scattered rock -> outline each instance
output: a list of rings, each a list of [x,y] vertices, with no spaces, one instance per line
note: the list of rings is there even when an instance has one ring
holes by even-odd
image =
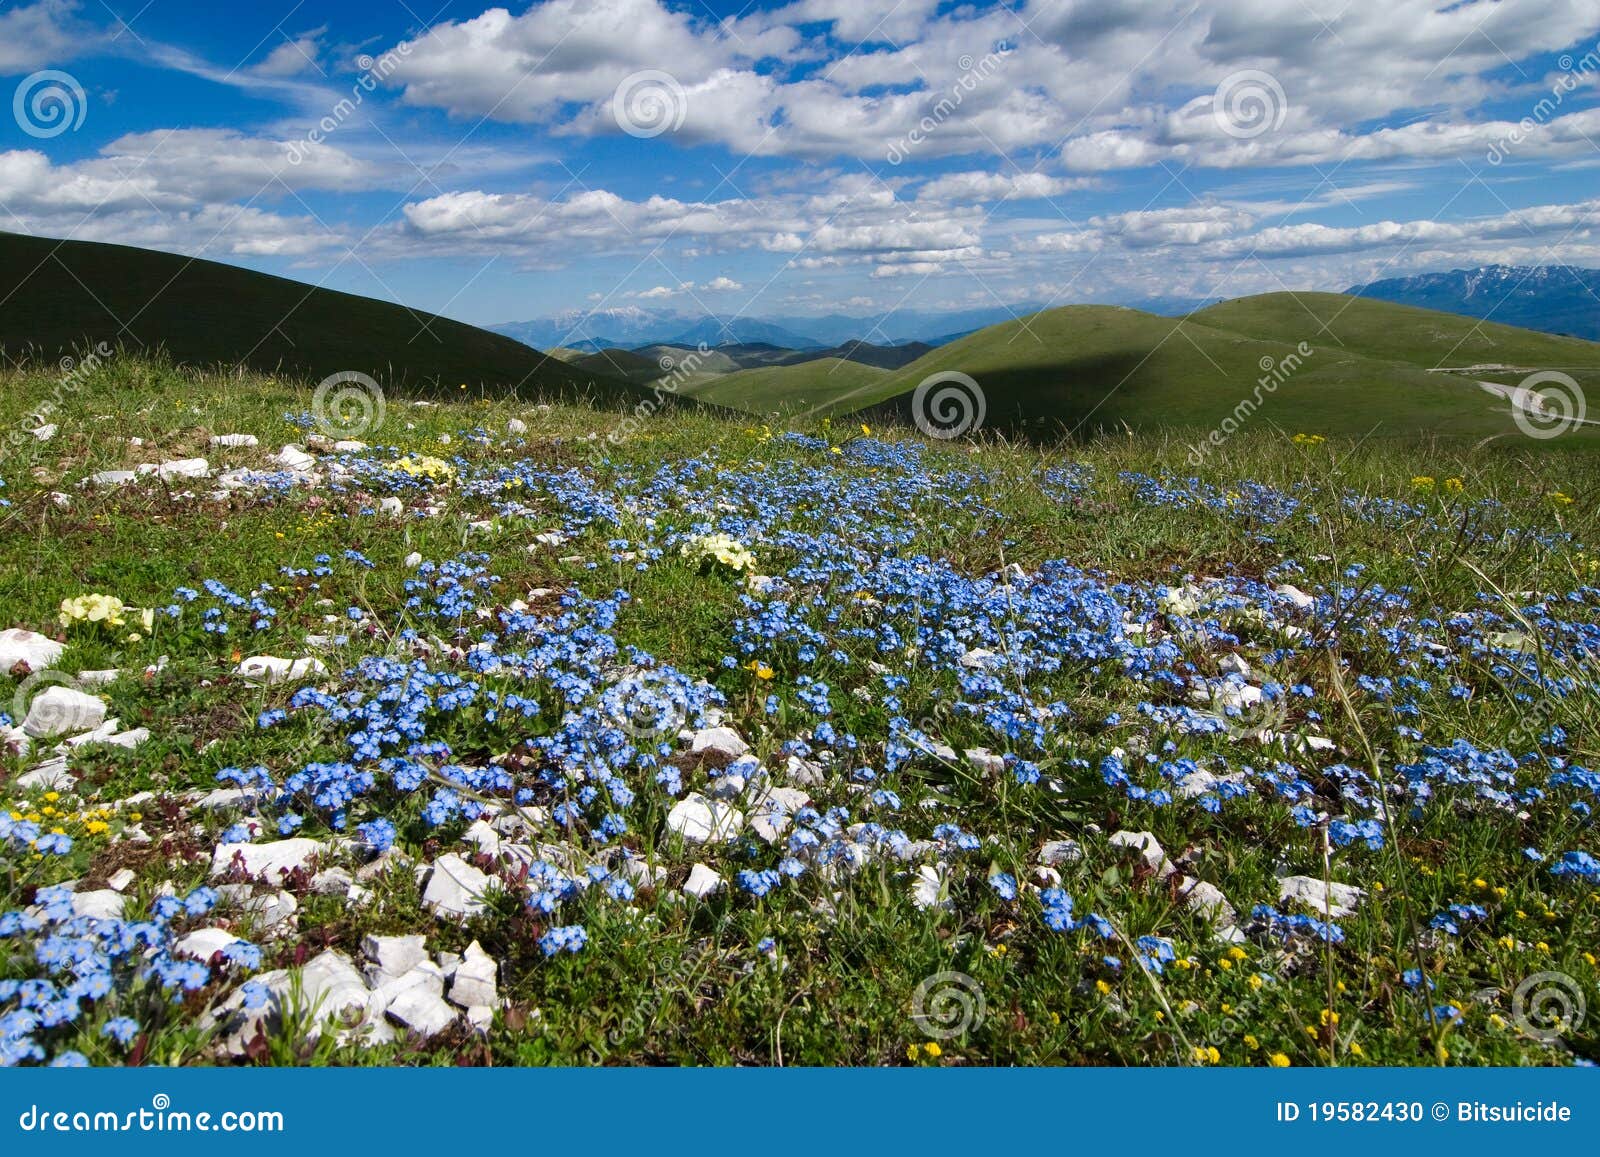
[[[945,877],[939,866],[931,865],[922,865],[917,870],[912,883],[912,901],[917,908],[925,910],[934,908],[949,909],[953,907],[953,903],[945,894]]]
[[[717,872],[703,863],[696,863],[692,867],[682,889],[685,894],[703,900],[708,898],[720,891],[723,886],[723,880]]]
[[[498,1005],[497,978],[498,966],[475,939],[465,951],[454,971],[449,992],[449,1000],[464,1008],[486,1007],[492,1009]]]
[[[67,758],[62,756],[43,763],[21,774],[15,782],[17,787],[24,790],[38,789],[64,791],[75,786],[75,780],[69,770]]]
[[[1365,891],[1357,887],[1334,882],[1325,884],[1322,879],[1306,876],[1289,876],[1279,880],[1279,898],[1281,903],[1296,903],[1302,905],[1321,918],[1337,918],[1354,914],[1365,896]]]
[[[362,940],[362,952],[369,962],[365,970],[367,978],[375,987],[385,981],[403,976],[428,960],[424,935],[392,936],[368,935]]]
[[[122,675],[120,669],[107,669],[82,671],[76,677],[76,682],[80,687],[103,686],[113,682]]]
[[[400,993],[385,1009],[385,1014],[400,1026],[425,1039],[434,1036],[448,1028],[456,1019],[456,1012],[438,995],[420,986],[413,986]]]
[[[72,896],[72,906],[74,915],[102,919],[118,919],[122,917],[125,897],[111,888],[86,892],[75,892]]]
[[[146,463],[137,467],[137,474],[147,476],[153,476],[162,481],[186,478],[205,478],[210,472],[209,462],[203,458],[188,459],[174,460],[158,464]]]
[[[507,433],[513,435],[521,435],[526,433],[528,429],[527,423],[517,418],[510,418],[507,423]]]
[[[1159,880],[1165,880],[1175,869],[1166,856],[1161,846],[1152,833],[1144,832],[1118,831],[1109,838],[1109,842],[1113,847],[1128,848],[1137,851],[1143,861],[1156,875]]]
[[[726,841],[734,839],[744,827],[744,815],[730,804],[720,801],[709,800],[698,793],[690,793],[669,811],[666,822],[669,830],[677,833],[690,843],[701,844],[714,841]]]
[[[65,645],[35,632],[18,628],[11,628],[0,632],[0,673],[9,673],[20,663],[25,664],[30,674],[52,668],[60,658]]]
[[[131,869],[123,867],[109,877],[107,883],[112,890],[123,893],[136,879],[136,873]]]
[[[113,487],[125,485],[132,482],[138,477],[133,471],[125,470],[109,470],[96,473],[86,480],[86,484],[101,487]]]
[[[259,445],[259,440],[255,435],[246,433],[213,435],[209,441],[212,446],[224,448],[251,448]]]
[[[691,754],[713,761],[719,761],[724,764],[734,761],[748,752],[749,746],[738,733],[731,728],[718,726],[696,732],[691,743]]]
[[[401,517],[404,513],[404,504],[398,497],[388,496],[379,501],[378,509],[381,514],[392,517]],[[408,565],[416,565],[408,563]]]
[[[775,843],[791,823],[795,813],[810,805],[811,797],[805,792],[796,788],[774,787],[767,789],[759,795],[753,805],[750,820],[751,827],[759,837],[769,843]]]
[[[1084,850],[1076,840],[1063,839],[1047,842],[1040,850],[1038,860],[1039,864],[1049,867],[1078,863],[1084,859]]]
[[[481,913],[486,909],[485,898],[490,891],[499,887],[499,883],[452,852],[439,857],[432,866],[423,893],[423,901],[440,917],[463,918]]]
[[[106,718],[106,706],[103,699],[60,684],[51,686],[32,697],[22,729],[26,735],[36,739],[76,733],[97,728]]]
[[[242,905],[243,911],[247,914],[256,937],[260,939],[272,939],[293,933],[297,927],[298,900],[291,894],[284,891],[276,891],[247,899]]]
[[[210,875],[213,880],[228,876],[237,859],[243,862],[243,871],[252,879],[264,877],[268,883],[277,884],[283,874],[308,867],[313,858],[323,850],[323,844],[310,838],[298,837],[261,844],[241,843],[223,843],[214,850]]]
[[[1006,765],[1004,757],[993,753],[984,747],[966,750],[965,756],[969,764],[976,770],[985,775],[998,775],[1004,772]]]
[[[244,659],[235,670],[235,674],[255,683],[271,684],[304,678],[310,676],[327,674],[326,665],[319,659],[312,657],[289,659],[264,655]]]
[[[188,933],[176,941],[173,950],[175,955],[188,957],[208,963],[215,954],[241,938],[226,929],[218,927],[207,927]]]
[[[293,444],[286,444],[270,459],[273,463],[291,471],[310,472],[316,465],[316,458],[300,447]]]

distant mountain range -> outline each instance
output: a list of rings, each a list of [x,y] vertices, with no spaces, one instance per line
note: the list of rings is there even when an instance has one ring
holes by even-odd
[[[1560,335],[1600,341],[1600,271],[1561,265],[1529,267],[1495,265],[1382,280],[1347,290],[1349,294],[1469,316]]]
[[[595,352],[606,349],[636,349],[658,345],[686,347],[766,344],[786,350],[809,351],[839,348],[862,342],[885,348],[919,342],[936,347],[994,324],[1004,323],[1048,307],[1049,303],[1033,302],[956,311],[897,310],[865,315],[828,314],[816,317],[763,318],[698,315],[630,306],[565,311],[548,318],[492,325],[485,328],[542,350],[562,348]],[[1213,303],[1218,299],[1169,299],[1133,303],[1146,311],[1175,317]]]

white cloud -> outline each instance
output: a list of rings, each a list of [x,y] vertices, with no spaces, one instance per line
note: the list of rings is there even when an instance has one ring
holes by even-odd
[[[51,66],[60,66],[78,55],[95,50],[102,38],[98,32],[77,19],[74,11],[77,6],[69,0],[40,0],[36,3],[0,11],[0,76],[25,73]]]
[[[736,280],[725,276],[718,276],[706,284],[705,289],[714,292],[738,291],[745,287]]]

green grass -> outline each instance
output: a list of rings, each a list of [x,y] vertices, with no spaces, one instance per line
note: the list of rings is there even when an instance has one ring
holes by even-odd
[[[1274,872],[1323,873],[1322,846],[1274,801],[1256,800],[1208,820],[1195,809],[1141,807],[1106,789],[1091,765],[1144,726],[1111,671],[1072,672],[1069,715],[1055,723],[1065,795],[1049,797],[931,765],[899,785],[909,804],[930,794],[956,801],[970,829],[995,834],[946,912],[917,910],[897,865],[882,862],[838,885],[825,908],[797,887],[759,901],[729,891],[702,905],[673,896],[691,860],[663,833],[659,800],[632,818],[635,846],[671,865],[669,883],[626,906],[582,900],[571,915],[591,936],[584,954],[547,959],[535,948],[536,922],[511,903],[458,928],[425,915],[409,873],[387,876],[367,908],[303,897],[299,936],[268,946],[266,968],[293,965],[299,945],[356,953],[363,933],[426,932],[430,950],[459,951],[475,938],[501,962],[506,1008],[490,1034],[356,1051],[307,1042],[303,1024],[273,1041],[260,1063],[427,1064],[1189,1064],[1208,1047],[1226,1064],[1259,1064],[1275,1053],[1296,1064],[1556,1064],[1598,1055],[1592,1025],[1552,1047],[1507,1029],[1509,991],[1533,972],[1563,971],[1595,993],[1600,892],[1559,882],[1521,855],[1527,844],[1593,848],[1593,830],[1574,813],[1531,832],[1501,813],[1438,810],[1389,853],[1340,852],[1333,871],[1372,892],[1338,949],[1290,955],[1253,939],[1236,961],[1164,887],[1106,841],[1117,828],[1149,829],[1194,875],[1220,886],[1241,910],[1275,900]],[[137,606],[164,606],[175,588],[213,577],[244,593],[271,585],[280,614],[263,632],[220,637],[178,625],[130,643],[114,632],[72,631],[72,670],[118,666],[131,674],[103,690],[124,726],[149,725],[154,738],[136,751],[90,750],[74,757],[81,792],[47,805],[74,817],[144,789],[162,795],[141,820],[157,842],[140,852],[64,818],[79,839],[71,857],[0,874],[0,911],[18,906],[36,885],[134,868],[137,898],[202,881],[208,848],[234,815],[195,815],[177,797],[213,787],[218,768],[339,757],[338,745],[299,723],[261,733],[256,715],[287,702],[292,688],[252,688],[229,676],[236,652],[298,655],[331,610],[362,604],[389,621],[406,599],[404,558],[485,551],[501,605],[534,586],[631,595],[614,629],[619,641],[714,681],[763,758],[785,732],[760,706],[768,691],[792,691],[802,666],[785,654],[770,685],[719,662],[742,607],[740,584],[663,557],[645,570],[612,559],[608,540],[650,536],[631,508],[555,551],[527,549],[561,510],[537,499],[533,516],[476,533],[468,525],[492,514],[492,498],[440,487],[438,516],[391,522],[327,491],[211,504],[165,490],[85,492],[76,485],[87,473],[203,452],[218,465],[261,465],[278,444],[301,437],[282,417],[309,408],[309,387],[280,377],[208,378],[155,362],[113,359],[62,397],[55,440],[10,439],[0,460],[0,625],[54,631],[61,599],[106,590]],[[902,520],[902,556],[928,555],[973,576],[1062,558],[1113,583],[1165,583],[1186,575],[1261,574],[1290,557],[1307,567],[1301,586],[1340,585],[1346,566],[1362,564],[1361,589],[1409,590],[1438,620],[1483,609],[1482,590],[1566,593],[1596,582],[1600,460],[1525,440],[1489,457],[1450,439],[1402,438],[1297,444],[1263,424],[1235,437],[1197,471],[1232,497],[1216,507],[1147,502],[1123,472],[1191,474],[1185,438],[1165,430],[1048,447],[991,439],[926,448],[933,469],[984,472],[976,509],[934,486],[903,510],[793,509],[792,526],[850,533],[881,518]],[[457,455],[474,472],[525,460],[606,483],[703,456],[713,469],[787,476],[803,469],[855,486],[893,473],[769,439],[746,420],[687,410],[629,426],[624,411],[479,398],[422,409],[396,404],[375,443],[403,452]],[[1377,743],[1383,772],[1418,755],[1386,705],[1352,683],[1402,674],[1382,636],[1358,629],[1379,611],[1347,606],[1340,638],[1289,658],[1277,678],[1316,684],[1322,730],[1354,765]],[[1044,929],[1035,905],[1003,903],[981,881],[987,861],[1023,874],[1042,840],[1072,836],[1086,857],[1060,870],[1080,912],[1107,913],[1128,936],[1171,936],[1186,964],[1157,979],[1100,964],[1117,947]],[[1492,661],[1467,657],[1417,696],[1428,738],[1500,745],[1523,724],[1523,708],[1496,692]],[[949,970],[967,973],[985,992],[987,1017],[931,1054],[909,1011],[919,983]],[[862,670],[875,648],[853,642],[850,663],[821,669],[838,688],[836,726],[864,737],[863,763],[880,758],[885,714]],[[1078,334],[1082,357],[1131,357],[1127,327],[1154,338],[1154,323],[1104,312],[1037,320],[1042,335]],[[193,1025],[211,991],[168,1008],[145,1056],[166,1063],[209,1063],[207,1043]],[[1555,708],[1575,764],[1600,760],[1600,692],[1588,681]],[[1493,919],[1456,943],[1418,942],[1411,923],[1457,901],[1486,902]],[[1243,368],[1274,345],[1186,323],[1167,356],[1193,369],[1188,337]],[[0,416],[8,432],[59,385],[54,373],[0,373]],[[1398,974],[1420,964],[1466,1021],[1430,1031]],[[398,815],[407,852],[422,859],[456,846],[461,824],[430,831],[413,808]],[[1237,488],[1240,478],[1298,494],[1302,513],[1271,524]],[[1426,513],[1383,526],[1352,514],[1347,497],[1417,502]],[[993,333],[966,348],[976,377],[1016,355]],[[1503,506],[1506,537],[1462,535],[1483,499]],[[47,806],[41,794],[11,791],[19,761],[0,764],[0,801],[19,811]],[[359,549],[374,569],[338,564],[313,580],[279,572]],[[1042,471],[1076,468],[1083,488],[1069,499],[1040,488]],[[951,743],[994,742],[974,719],[941,716]],[[257,432],[258,450],[211,451],[209,434]],[[336,670],[385,645],[360,638],[328,660]],[[808,419],[801,428],[838,445],[856,427]],[[30,962],[0,939],[0,976],[24,975]],[[653,516],[673,524],[698,517],[700,494]],[[489,729],[461,741],[489,753],[516,736]],[[1485,688],[1469,706],[1445,694],[1454,677]],[[95,1059],[116,1060],[89,1026],[76,1044]],[[1460,494],[1412,483],[1417,476],[1461,479]],[[523,445],[500,434],[513,416],[531,425]],[[935,710],[916,685],[906,691],[912,712]],[[621,432],[598,458],[584,439]],[[771,544],[760,549],[779,566],[800,563]],[[819,795],[853,799],[841,776]],[[170,664],[149,680],[137,673],[164,654]],[[1340,670],[1352,701],[1341,707],[1332,670]],[[873,431],[888,442],[917,436],[904,428]],[[498,432],[486,445],[463,436],[476,427]],[[711,491],[736,506],[761,496]]]

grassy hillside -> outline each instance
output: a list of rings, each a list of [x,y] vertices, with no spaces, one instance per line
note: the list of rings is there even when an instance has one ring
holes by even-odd
[[[635,390],[607,375],[579,371],[507,337],[391,303],[325,289],[232,266],[131,247],[0,234],[0,346],[9,358],[35,357],[50,362],[102,342],[128,349],[165,352],[174,362],[195,367],[234,367],[315,379],[349,369],[370,374],[385,384],[422,390],[460,386],[516,391],[523,396],[588,394],[602,400],[627,400]]]
[[[1428,372],[1455,346],[1461,364],[1494,361],[1575,366],[1580,379],[1600,362],[1600,346],[1495,326],[1485,339],[1466,340],[1472,321],[1364,300],[1332,324],[1343,342],[1330,341],[1303,310],[1294,322],[1289,295],[1245,299],[1179,320],[1111,306],[1070,306],[993,326],[931,351],[899,370],[836,372],[811,363],[725,377],[715,384],[715,401],[755,412],[783,411],[909,417],[916,386],[932,374],[956,371],[974,378],[984,393],[987,427],[1049,434],[1062,430],[1079,433],[1127,427],[1205,430],[1217,427],[1245,401],[1256,404],[1255,418],[1291,432],[1362,435],[1423,433],[1483,437],[1515,432],[1508,405],[1461,376]],[[1331,320],[1346,297],[1311,295]],[[1587,429],[1570,437],[1586,445],[1600,440]]]
[[[1511,370],[1475,371],[1472,376],[1492,381],[1514,382],[1534,370],[1560,370],[1584,384],[1600,386],[1600,344],[1441,312],[1348,295],[1321,293],[1273,293],[1221,303],[1190,315],[1192,321],[1264,339],[1294,343],[1304,340],[1319,349],[1334,348],[1368,357],[1398,361],[1428,369],[1453,369],[1490,365],[1515,367]]]
[[[865,392],[878,390],[886,378],[887,371],[857,362],[833,358],[825,358],[794,365],[752,368],[688,384],[683,392],[694,399],[757,413],[823,411],[835,409],[839,398],[852,398]]]
[[[898,369],[914,361],[934,348],[929,344],[914,342],[899,346],[883,346],[856,340],[827,350],[797,352],[778,363],[785,365],[798,364],[823,358],[831,358],[853,361],[885,369]]]
[[[609,349],[597,353],[580,355],[571,359],[569,364],[575,368],[589,373],[617,378],[640,385],[654,381],[662,376],[664,372],[656,359],[623,349]]]

